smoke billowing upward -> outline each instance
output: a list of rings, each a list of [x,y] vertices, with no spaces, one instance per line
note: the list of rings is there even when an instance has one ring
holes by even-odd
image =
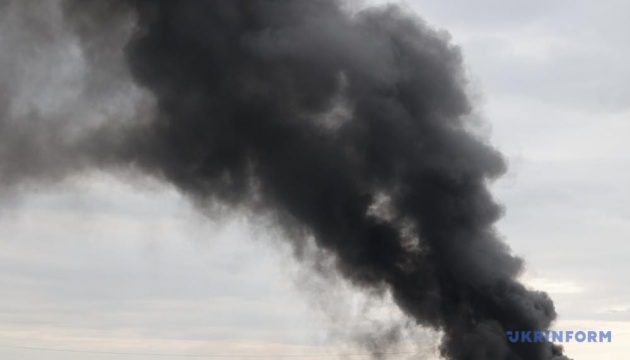
[[[455,360],[539,360],[566,359],[558,348],[548,343],[509,344],[505,330],[546,330],[557,315],[546,293],[529,290],[516,280],[523,264],[499,238],[493,225],[502,214],[486,185],[506,170],[501,154],[467,130],[472,105],[467,95],[460,51],[449,43],[447,34],[433,30],[420,20],[393,6],[351,12],[336,0],[134,0],[100,1],[64,1],[64,17],[68,28],[80,36],[81,49],[96,71],[109,67],[112,45],[129,21],[132,34],[124,48],[127,67],[137,85],[151,91],[157,103],[150,119],[89,127],[68,141],[66,125],[46,133],[32,134],[46,129],[18,126],[9,117],[8,105],[2,108],[3,139],[16,129],[31,142],[21,142],[19,151],[3,142],[0,146],[0,180],[7,184],[28,177],[60,176],[85,167],[133,166],[171,183],[195,199],[208,199],[272,214],[280,227],[314,237],[318,246],[334,255],[338,272],[358,287],[388,289],[401,310],[420,325],[443,331],[442,356]],[[38,171],[12,166],[11,157],[44,144],[49,151],[33,151]],[[11,95],[10,86],[3,84],[0,101]],[[292,239],[298,249],[304,237],[295,235]]]

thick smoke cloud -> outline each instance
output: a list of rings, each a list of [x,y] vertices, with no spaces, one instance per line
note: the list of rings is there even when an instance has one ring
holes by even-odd
[[[138,0],[96,1],[76,0],[63,2],[67,29],[80,37],[81,48],[94,70],[109,67],[111,50],[124,24],[136,22],[125,52],[128,68],[137,85],[148,90],[156,100],[155,110],[138,121],[113,125],[106,123],[83,134],[56,156],[42,156],[47,167],[63,174],[84,167],[132,166],[169,182],[194,199],[215,201],[271,215],[290,235],[298,250],[308,236],[314,238],[318,247],[335,256],[338,273],[360,288],[389,290],[400,309],[419,324],[443,331],[442,356],[455,360],[536,360],[567,359],[552,344],[508,344],[505,330],[546,330],[557,315],[547,294],[527,289],[516,280],[524,266],[495,232],[494,224],[503,212],[488,191],[488,183],[506,171],[501,154],[469,131],[472,105],[468,97],[460,52],[440,33],[396,7],[373,8],[352,13],[334,0]],[[1,179],[23,178],[3,156]],[[39,137],[44,129],[28,129],[29,138]],[[8,150],[3,142],[1,155]]]

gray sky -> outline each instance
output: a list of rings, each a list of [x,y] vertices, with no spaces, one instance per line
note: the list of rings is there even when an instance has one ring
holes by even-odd
[[[20,199],[2,198],[0,220],[0,345],[127,353],[200,354],[322,354],[342,349],[353,354],[351,330],[371,327],[371,319],[400,316],[385,306],[370,307],[369,317],[362,314],[366,299],[339,285],[322,289],[330,293],[328,304],[313,303],[303,285],[314,280],[302,272],[281,242],[236,218],[223,225],[209,222],[171,189],[145,180],[127,180],[96,172],[61,185],[23,194]],[[613,344],[567,344],[568,354],[576,360],[619,358],[630,351],[630,290],[627,286],[630,216],[630,144],[625,141],[630,131],[630,70],[626,64],[630,51],[627,1],[464,1],[408,0],[406,5],[437,27],[447,29],[462,48],[471,80],[471,90],[480,97],[478,112],[489,122],[492,142],[510,157],[510,173],[494,186],[496,197],[506,206],[506,215],[498,225],[515,252],[528,260],[524,281],[553,295],[559,315],[556,329],[613,331]],[[59,70],[42,79],[35,70],[28,82],[43,82],[51,86],[25,87],[26,96],[38,99],[40,108],[62,112],[46,91],[73,80],[82,69],[72,67],[72,44],[63,44],[49,51],[59,58]],[[78,354],[0,347],[0,357],[10,359],[140,359],[152,356]],[[2,49],[12,38],[0,37]],[[322,305],[333,312],[313,311]],[[40,74],[50,74],[50,69],[42,68]],[[431,334],[414,334],[424,339]],[[348,304],[336,300],[350,298]]]

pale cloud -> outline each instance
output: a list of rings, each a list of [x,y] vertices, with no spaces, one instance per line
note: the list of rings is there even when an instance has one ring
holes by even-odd
[[[300,292],[300,270],[285,246],[236,217],[222,226],[200,213],[171,188],[148,181],[130,183],[127,178],[96,174],[24,196],[17,202],[4,201],[0,209],[0,287],[0,334],[5,345],[121,352],[180,354],[321,354],[339,350],[354,351],[343,321],[336,323],[314,310],[308,293]],[[526,285],[550,292],[559,314],[556,329],[613,330],[612,344],[565,344],[569,354],[576,360],[625,357],[630,339],[630,292],[622,285],[627,283],[630,222],[630,143],[625,139],[630,131],[630,69],[627,65],[630,2],[624,1],[531,1],[527,2],[414,0],[407,3],[435,26],[450,30],[454,42],[461,45],[473,84],[484,94],[480,109],[493,128],[492,142],[508,155],[511,166],[508,176],[494,185],[496,197],[506,208],[506,216],[497,226],[515,252],[527,260]],[[64,52],[48,51],[59,62],[58,71],[53,73],[39,62],[23,81],[65,88],[61,102],[50,102],[49,88],[24,87],[23,99],[34,98],[39,109],[61,113],[76,101],[76,72],[82,71],[73,46],[60,40]],[[20,360],[45,359],[85,359],[85,355],[0,348],[0,357]],[[338,315],[360,316],[361,300],[352,309],[340,305]],[[341,335],[334,346],[330,338],[331,329]],[[385,306],[374,317],[392,316]],[[94,359],[112,359],[105,355],[89,355]]]

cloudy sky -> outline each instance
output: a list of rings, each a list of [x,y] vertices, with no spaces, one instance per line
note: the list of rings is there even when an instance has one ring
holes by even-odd
[[[368,307],[372,313],[363,315],[367,300],[339,284],[326,289],[301,271],[281,241],[238,217],[209,221],[171,188],[143,179],[130,179],[94,172],[58,185],[3,196],[0,208],[0,358],[21,360],[42,359],[131,359],[156,358],[132,354],[194,355],[199,354],[228,355],[361,354],[362,350],[353,348],[352,334],[373,326],[372,319],[399,316],[386,305]],[[498,225],[513,250],[528,261],[523,281],[552,295],[559,315],[556,329],[613,331],[612,344],[567,344],[568,354],[576,360],[619,358],[630,351],[630,256],[630,244],[625,238],[630,232],[630,124],[630,69],[626,63],[630,55],[629,2],[620,0],[482,1],[408,0],[403,4],[436,27],[447,29],[462,49],[480,114],[487,120],[491,141],[510,158],[510,172],[493,187],[507,214]],[[73,78],[72,45],[61,42],[50,54],[57,71],[44,68],[33,72],[36,82],[41,72],[46,86],[27,88],[30,99],[40,97],[40,106],[54,107],[46,88]],[[9,32],[0,37],[0,64],[6,64],[17,34]],[[306,287],[329,291],[328,300],[313,301]],[[21,20],[2,17],[2,29],[15,28]],[[430,344],[433,335],[421,331],[415,335]],[[402,346],[401,352],[430,351],[426,350]],[[56,352],[51,349],[81,351],[90,353]],[[3,69],[0,77],[14,76]]]

